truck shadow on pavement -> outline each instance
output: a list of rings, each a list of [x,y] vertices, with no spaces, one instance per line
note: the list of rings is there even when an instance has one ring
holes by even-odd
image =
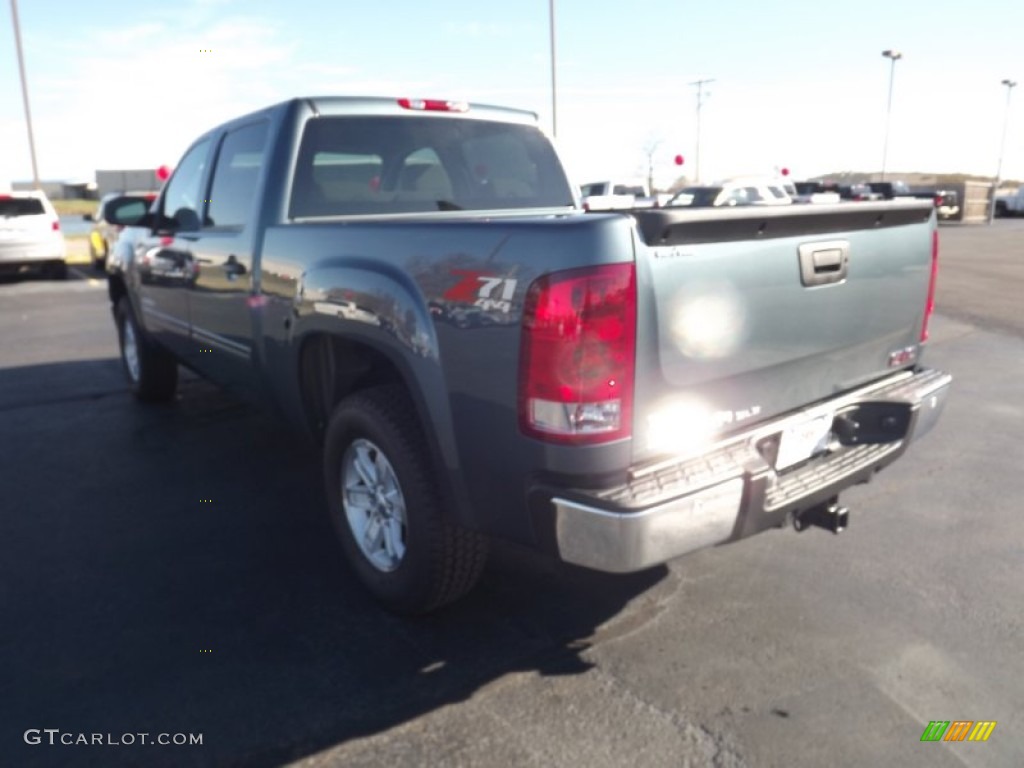
[[[318,455],[282,426],[202,381],[186,375],[177,404],[141,408],[118,384],[118,360],[97,360],[0,370],[0,463],[9,479],[0,513],[0,668],[0,716],[4,752],[19,765],[277,765],[387,730],[469,697],[480,688],[518,672],[565,676],[587,672],[586,647],[615,627],[626,605],[666,577],[666,568],[615,578],[567,566],[509,547],[497,547],[483,582],[467,599],[432,616],[409,621],[384,613],[366,596],[341,560],[324,508]],[[202,746],[25,745],[24,731],[49,728],[72,734],[203,734]]]

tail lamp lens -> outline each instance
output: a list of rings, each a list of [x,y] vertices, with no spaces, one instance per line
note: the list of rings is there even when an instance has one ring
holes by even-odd
[[[519,405],[520,427],[526,434],[550,442],[575,444],[608,442],[630,436],[635,362],[636,293],[634,263],[593,267],[550,274],[534,281],[527,294],[524,312],[520,368]]]

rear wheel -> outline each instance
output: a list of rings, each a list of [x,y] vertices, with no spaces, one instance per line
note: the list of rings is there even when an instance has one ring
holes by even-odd
[[[91,263],[94,270],[102,272],[105,268],[108,248],[105,240],[94,237],[89,237],[89,247]],[[97,247],[97,240],[99,243],[99,247]]]
[[[478,579],[486,562],[487,539],[444,518],[439,490],[427,457],[427,446],[411,402],[402,387],[389,385],[357,393],[342,401],[335,410],[326,433],[324,453],[325,480],[331,520],[350,564],[364,586],[389,609],[402,614],[422,614],[453,601],[469,591]]]
[[[65,280],[68,275],[68,270],[66,262],[61,260],[48,263],[45,272],[46,276],[55,280]]]
[[[115,316],[120,346],[122,365],[133,394],[140,400],[150,402],[168,401],[174,397],[178,379],[177,361],[170,354],[147,339],[137,323],[128,298],[123,296],[117,304]]]

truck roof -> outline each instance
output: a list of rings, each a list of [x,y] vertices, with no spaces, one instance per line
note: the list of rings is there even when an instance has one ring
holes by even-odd
[[[313,96],[296,98],[285,103],[304,100],[318,114],[338,115],[349,114],[369,115],[448,114],[469,118],[480,118],[533,124],[537,122],[538,115],[531,111],[456,100],[361,96]],[[430,107],[417,107],[417,103],[430,104]],[[410,102],[413,106],[402,106],[403,101]],[[451,109],[439,108],[444,105],[451,105]]]

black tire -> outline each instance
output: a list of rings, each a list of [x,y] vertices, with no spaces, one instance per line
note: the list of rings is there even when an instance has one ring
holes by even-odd
[[[62,260],[58,261],[54,261],[47,265],[45,272],[46,276],[54,280],[66,280],[68,276],[68,268],[65,261]]]
[[[178,376],[177,362],[172,355],[149,340],[138,326],[128,298],[122,296],[116,306],[115,314],[122,365],[131,390],[138,400],[146,402],[164,402],[173,399],[177,388]],[[132,345],[135,351],[134,366],[128,350]]]
[[[104,272],[109,249],[105,239],[102,252],[98,252],[95,248],[90,236],[89,243],[89,248],[92,267],[95,271]]]
[[[390,385],[358,392],[342,401],[335,409],[326,432],[324,451],[324,472],[330,516],[350,566],[367,589],[389,610],[406,615],[424,614],[461,597],[477,583],[487,559],[487,537],[454,524],[443,516],[440,494],[428,458],[427,445],[414,408],[402,386]],[[357,541],[347,511],[359,518],[358,507],[342,505],[343,470],[350,465],[351,451],[366,450],[368,445],[377,451],[365,454],[374,456],[374,471],[381,476],[380,453],[397,487],[405,518],[399,523],[403,553],[389,571],[375,565]]]

